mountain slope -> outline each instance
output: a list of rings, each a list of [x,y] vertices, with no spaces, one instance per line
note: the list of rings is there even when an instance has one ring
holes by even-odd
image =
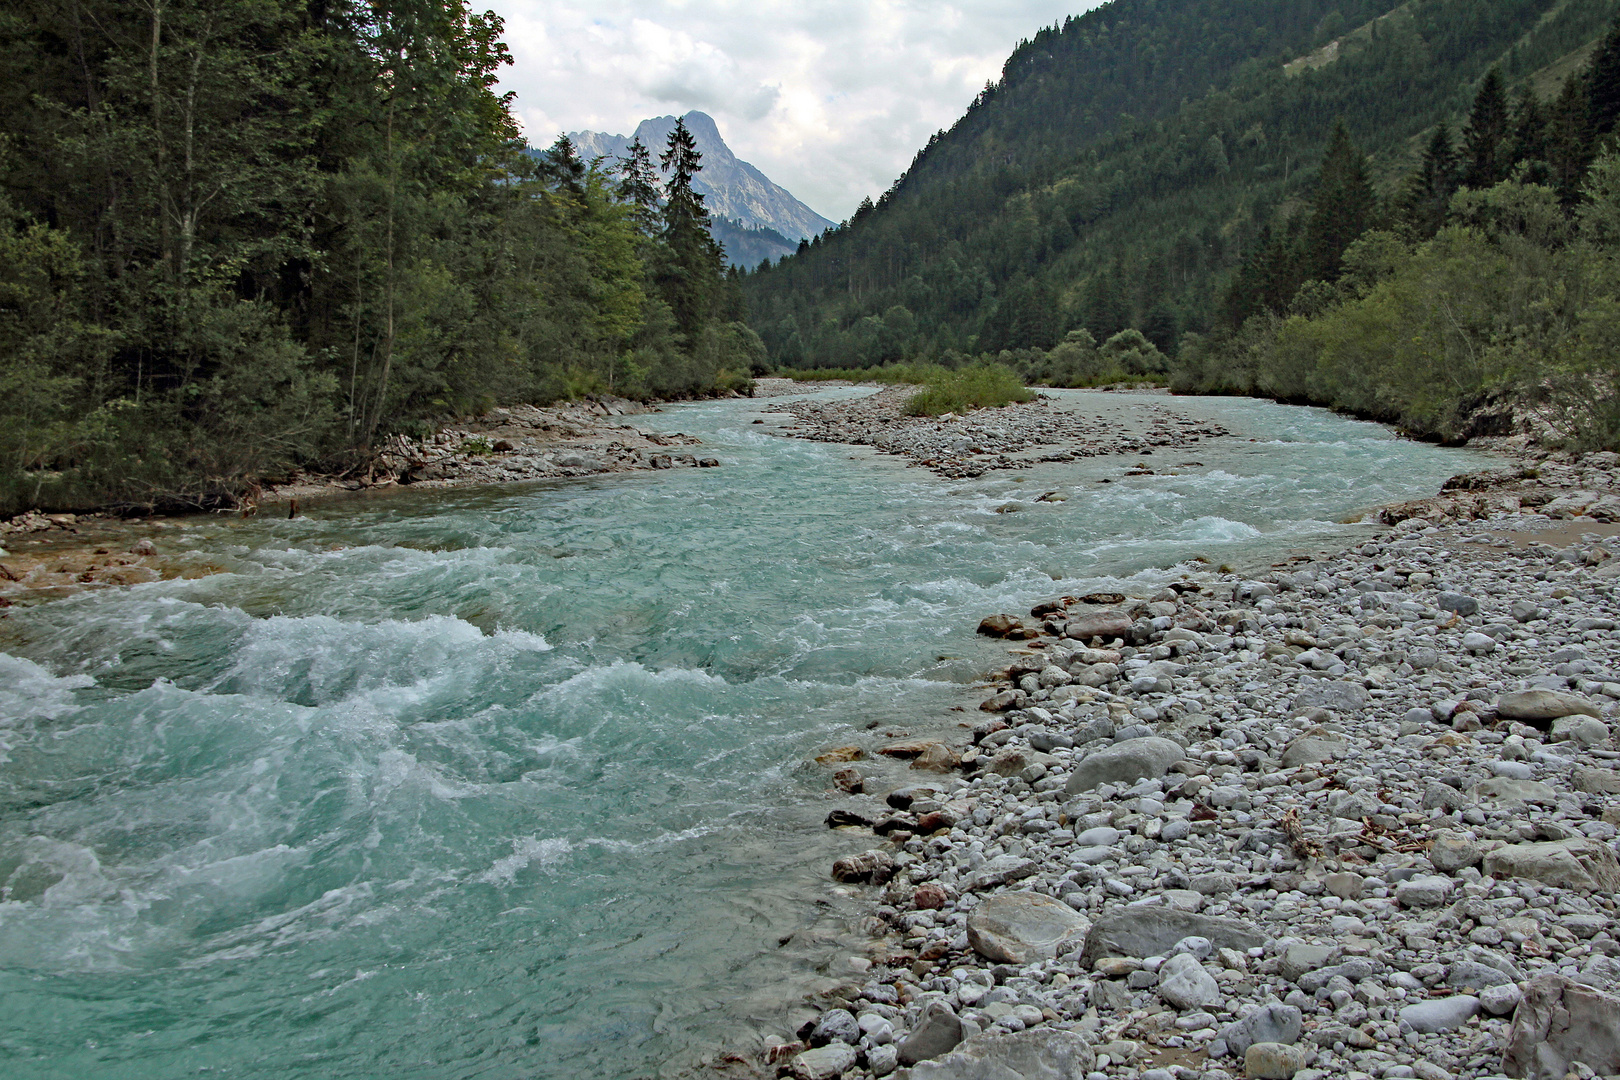
[[[1132,326],[1169,352],[1183,333],[1210,327],[1217,298],[1246,252],[1273,229],[1283,229],[1310,196],[1331,125],[1343,117],[1354,139],[1373,154],[1373,175],[1390,179],[1408,170],[1424,133],[1443,118],[1456,130],[1485,71],[1496,64],[1512,87],[1595,38],[1620,7],[1616,0],[1387,0],[1352,4],[1310,0],[1284,5],[1254,0],[1117,0],[1023,42],[958,124],[934,137],[877,206],[864,205],[847,227],[812,242],[810,250],[744,282],[751,322],[777,359],[793,364],[847,366],[910,357],[1050,346],[1067,331],[1083,327],[1099,340]]]
[[[682,118],[693,135],[703,159],[703,167],[692,187],[705,196],[706,205],[713,216],[733,219],[744,229],[772,229],[790,242],[789,249],[801,239],[812,237],[835,224],[819,215],[748,162],[738,159],[722,138],[711,116],[694,110]],[[631,136],[585,131],[569,133],[580,156],[587,161],[596,156],[619,158],[626,152],[633,138],[638,137],[657,159],[677,121],[673,115],[644,120]]]

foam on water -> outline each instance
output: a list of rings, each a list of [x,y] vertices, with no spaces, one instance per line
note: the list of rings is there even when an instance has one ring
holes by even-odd
[[[1189,402],[1240,435],[1197,447],[1202,472],[1123,479],[1124,460],[1102,459],[949,483],[848,448],[776,438],[747,423],[761,405],[737,402],[685,405],[637,422],[701,435],[726,467],[495,490],[409,493],[317,509],[301,519],[204,523],[164,545],[224,564],[228,574],[148,584],[10,612],[0,626],[0,1012],[10,1077],[229,1075],[298,1078],[616,1077],[676,1072],[729,1032],[775,1023],[836,946],[779,942],[841,903],[824,875],[841,839],[820,827],[823,774],[804,760],[865,730],[955,729],[972,680],[1004,653],[972,630],[989,611],[1020,611],[1046,595],[1154,583],[1194,556],[1229,562],[1357,533],[1333,522],[1371,503],[1418,495],[1471,464],[1463,453],[1397,441],[1373,426],[1260,402]],[[1055,488],[1068,502],[1033,502]]]

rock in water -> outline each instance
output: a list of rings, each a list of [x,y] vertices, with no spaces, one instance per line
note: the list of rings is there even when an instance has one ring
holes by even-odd
[[[997,637],[1004,637],[1022,625],[1020,620],[1012,615],[1004,614],[996,614],[984,618],[979,625],[977,632],[982,635]]]
[[[969,914],[967,922],[968,943],[979,954],[993,961],[1023,965],[1039,959],[1052,959],[1065,943],[1082,938],[1090,926],[1089,921],[1064,903],[1038,893],[1005,893],[987,898]]]
[[[884,884],[894,876],[896,865],[893,856],[882,850],[870,850],[863,853],[838,859],[833,865],[832,876],[835,880],[845,883],[863,883]]]
[[[1594,839],[1579,837],[1560,841],[1511,845],[1491,851],[1484,856],[1482,870],[1486,875],[1527,878],[1558,887],[1580,891],[1612,894],[1620,890],[1620,862],[1609,845]]]
[[[1082,963],[1088,966],[1103,958],[1114,956],[1144,957],[1167,954],[1181,939],[1194,936],[1206,938],[1217,948],[1247,949],[1262,946],[1267,939],[1250,924],[1237,920],[1154,906],[1112,910],[1096,921],[1086,935]]]
[[[1567,716],[1581,714],[1597,717],[1601,712],[1595,704],[1583,696],[1567,692],[1541,689],[1505,693],[1498,699],[1497,712],[1502,718],[1531,722],[1547,722]]]
[[[813,1048],[823,1046],[833,1042],[842,1042],[853,1045],[859,1042],[861,1034],[859,1026],[853,1014],[843,1009],[833,1009],[823,1014],[812,1030],[808,1040]]]
[[[1502,1070],[1509,1076],[1540,1080],[1564,1080],[1571,1062],[1577,1060],[1603,1076],[1620,1074],[1620,998],[1578,984],[1559,974],[1544,974],[1525,984],[1523,997],[1516,1009],[1503,1053]]]
[[[1126,740],[1089,754],[1076,765],[1066,786],[1068,794],[1077,794],[1107,783],[1129,783],[1144,779],[1156,779],[1164,775],[1171,766],[1185,757],[1185,750],[1176,742],[1159,736]]]
[[[981,1036],[971,1039],[940,1059],[920,1063],[913,1068],[897,1074],[900,1080],[1079,1080],[1095,1067],[1096,1053],[1081,1036],[1073,1032],[1041,1027],[1013,1034]]]

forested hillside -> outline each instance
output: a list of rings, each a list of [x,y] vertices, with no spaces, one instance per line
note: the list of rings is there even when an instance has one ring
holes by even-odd
[[[690,143],[651,148],[634,183],[587,169],[562,144],[537,159],[527,156],[495,79],[509,59],[495,14],[474,14],[462,0],[15,0],[0,8],[0,486],[0,513],[38,505],[218,503],[300,461],[340,469],[363,462],[381,436],[507,401],[542,401],[590,390],[678,396],[741,381],[762,350],[737,315],[692,177],[701,165]]]
[[[888,193],[786,260],[747,275],[750,321],[778,361],[795,366],[860,366],[899,360],[1003,353],[1035,378],[1054,374],[1047,354],[1067,348],[1070,367],[1113,339],[1114,367],[1167,366],[1191,333],[1206,341],[1277,301],[1232,295],[1231,284],[1252,254],[1305,228],[1337,120],[1349,145],[1370,155],[1365,165],[1375,202],[1360,228],[1381,224],[1439,122],[1459,130],[1488,71],[1498,71],[1507,108],[1514,108],[1532,75],[1548,98],[1562,92],[1558,72],[1579,68],[1571,54],[1599,37],[1620,6],[1613,0],[1316,0],[1286,4],[1253,0],[1116,0],[1025,41],[956,126],[936,136]],[[1534,175],[1570,197],[1585,167],[1581,160]],[[1197,385],[1242,388],[1202,370]],[[1335,268],[1306,268],[1306,277],[1332,276]]]

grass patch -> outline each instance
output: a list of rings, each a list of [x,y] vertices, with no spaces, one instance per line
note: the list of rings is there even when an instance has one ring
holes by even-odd
[[[854,382],[917,385],[923,388],[907,402],[906,413],[917,416],[935,416],[951,413],[964,414],[976,408],[993,407],[1032,400],[1035,395],[1025,388],[1018,375],[1004,364],[988,363],[953,370],[939,365],[923,364],[898,364],[866,369],[823,369],[786,371],[785,375],[796,382],[837,380]]]

